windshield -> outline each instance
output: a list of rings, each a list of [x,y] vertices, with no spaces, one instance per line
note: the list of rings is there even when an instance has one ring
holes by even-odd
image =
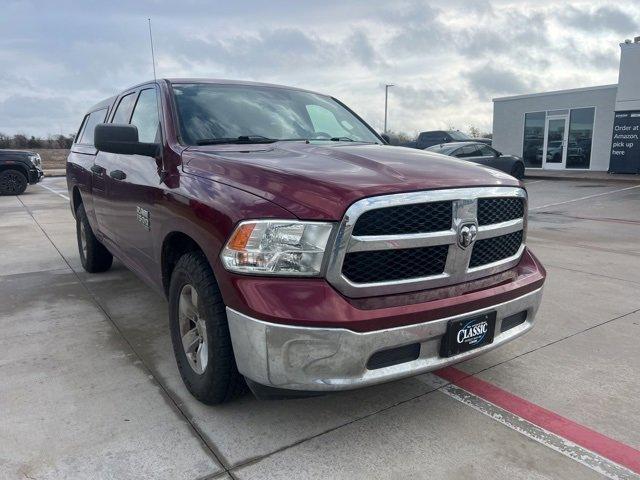
[[[185,143],[192,145],[230,142],[234,140],[246,143],[280,140],[313,140],[354,141],[380,143],[379,139],[356,117],[332,98],[312,93],[283,88],[242,85],[204,84],[174,84],[173,89],[176,101],[182,138]]]
[[[472,138],[467,135],[459,131],[449,131],[448,133],[452,139],[458,141],[465,140],[469,140]]]

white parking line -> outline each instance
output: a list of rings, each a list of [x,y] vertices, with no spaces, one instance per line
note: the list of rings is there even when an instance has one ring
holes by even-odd
[[[537,181],[525,182],[525,185],[531,185],[537,183],[543,182],[545,180],[535,180]]]
[[[70,200],[69,197],[47,186],[41,183],[40,182],[39,186],[46,189],[55,194],[67,200],[68,201]]]
[[[584,200],[598,197],[612,194],[633,189],[640,188],[640,185],[636,185],[634,186],[628,187],[611,191],[586,196],[570,200],[554,203],[544,205],[528,209],[531,211],[538,210],[544,208],[566,204]]]
[[[592,451],[582,447],[526,420],[521,417],[501,408],[486,400],[464,389],[452,384],[440,388],[441,392],[458,401],[465,404],[500,423],[526,436],[531,439],[552,449],[611,479],[639,479],[640,477],[632,471]]]

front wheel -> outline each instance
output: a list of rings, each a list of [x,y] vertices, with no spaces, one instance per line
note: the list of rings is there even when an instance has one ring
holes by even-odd
[[[26,190],[28,183],[27,179],[23,173],[17,170],[12,169],[8,169],[0,172],[0,195],[20,195]]]
[[[203,403],[212,405],[226,402],[240,394],[245,388],[244,378],[237,370],[227,321],[225,305],[213,273],[205,256],[200,252],[190,252],[183,255],[177,263],[171,277],[169,292],[169,317],[172,342],[178,369],[185,385],[192,395]]]

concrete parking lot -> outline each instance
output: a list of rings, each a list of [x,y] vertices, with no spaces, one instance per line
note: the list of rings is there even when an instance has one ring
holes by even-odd
[[[81,270],[64,178],[53,178],[31,187],[21,196],[0,198],[0,478],[163,478],[170,479],[239,478],[601,478],[637,478],[640,453],[640,183],[529,180],[530,208],[528,243],[545,264],[549,276],[536,325],[529,335],[439,375],[428,374],[371,388],[308,399],[260,402],[248,395],[224,406],[209,407],[195,401],[183,386],[174,362],[168,331],[166,302],[117,262],[108,273],[90,275]]]

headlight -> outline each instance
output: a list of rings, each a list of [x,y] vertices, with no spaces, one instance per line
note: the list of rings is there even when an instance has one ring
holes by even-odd
[[[316,222],[271,220],[244,221],[238,225],[228,241],[221,255],[222,262],[227,270],[240,273],[282,275],[316,276],[320,274],[325,250],[333,227],[332,223]]]
[[[39,154],[34,154],[36,155],[29,155],[29,158],[33,165],[38,166],[42,165],[41,164],[41,158]]]

